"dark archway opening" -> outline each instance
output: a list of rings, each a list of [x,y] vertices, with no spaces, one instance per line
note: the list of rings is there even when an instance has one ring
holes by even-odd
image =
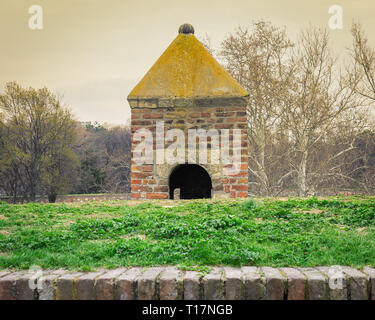
[[[169,177],[169,185],[170,199],[174,199],[174,191],[176,188],[180,188],[180,199],[196,199],[211,198],[211,194],[212,184],[210,176],[204,168],[198,165],[194,164],[183,164],[177,166],[171,173]]]

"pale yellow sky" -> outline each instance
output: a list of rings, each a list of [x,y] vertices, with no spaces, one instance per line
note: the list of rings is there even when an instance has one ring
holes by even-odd
[[[248,26],[253,20],[264,19],[278,26],[286,26],[288,33],[293,39],[300,28],[310,25],[327,26],[329,18],[328,10],[331,5],[341,5],[343,9],[344,26],[342,30],[331,31],[331,38],[335,50],[344,56],[346,47],[351,46],[350,27],[353,19],[362,23],[371,44],[375,46],[375,0],[317,0],[313,1],[289,0],[189,0],[185,1],[165,0],[0,0],[0,90],[2,91],[6,82],[14,80],[25,86],[41,87],[45,86],[62,95],[79,120],[105,122],[116,124],[125,124],[131,113],[126,98],[128,94],[175,37],[179,26],[186,22],[193,24],[196,36],[201,39],[207,34],[211,39],[214,46],[218,46],[225,36],[239,25]],[[44,30],[31,31],[28,26],[29,15],[28,8],[36,3],[44,9]]]

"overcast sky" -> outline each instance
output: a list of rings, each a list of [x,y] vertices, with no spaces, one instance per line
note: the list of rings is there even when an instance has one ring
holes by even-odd
[[[105,122],[115,124],[125,124],[130,114],[130,109],[126,99],[127,95],[176,36],[178,28],[181,24],[187,22],[193,24],[197,38],[210,37],[214,46],[218,46],[225,36],[239,26],[248,26],[253,20],[264,19],[278,26],[286,26],[288,33],[293,39],[301,28],[310,25],[327,26],[330,15],[328,11],[329,7],[336,4],[343,7],[344,29],[331,31],[332,44],[337,52],[345,54],[345,47],[351,46],[350,27],[353,19],[361,22],[369,38],[371,44],[375,45],[375,0],[316,0],[312,1],[290,0],[189,0],[181,1],[167,0],[0,0],[0,90],[2,91],[6,82],[15,80],[24,86],[40,87],[45,86],[63,96],[64,102],[69,105],[78,120]],[[44,29],[31,31],[27,23],[31,15],[28,12],[30,6],[35,4],[43,7]]]

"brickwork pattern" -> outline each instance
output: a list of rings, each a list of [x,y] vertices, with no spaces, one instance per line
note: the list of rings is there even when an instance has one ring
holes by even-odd
[[[226,176],[222,174],[213,174],[209,168],[207,170],[212,180],[212,190],[213,194],[220,194],[227,198],[248,197],[248,169],[247,146],[247,128],[246,107],[242,106],[229,106],[227,107],[191,107],[185,108],[181,107],[165,108],[133,108],[131,111],[131,127],[133,138],[136,131],[143,128],[151,131],[154,137],[153,146],[153,150],[157,149],[156,136],[156,125],[157,121],[163,121],[165,133],[171,129],[181,129],[185,135],[185,147],[188,148],[188,129],[216,129],[220,135],[220,129],[230,129],[230,151],[232,148],[233,129],[241,129],[241,149],[240,170],[238,174]],[[160,177],[156,174],[155,157],[154,155],[153,164],[138,165],[132,160],[131,175],[131,199],[169,199],[169,193],[168,178],[164,177]],[[132,158],[133,160],[134,150],[141,141],[132,141]],[[207,149],[211,147],[209,139]]]
[[[18,272],[0,271],[0,300],[375,300],[375,269],[368,267],[359,270],[348,267],[342,267],[343,273],[343,287],[330,287],[329,267],[305,268],[297,268],[244,267],[240,268],[216,267],[210,272],[204,275],[194,271],[184,271],[171,267],[153,267],[151,268],[122,268],[111,270],[102,270],[95,272],[72,272],[61,270],[46,270],[37,277],[27,272]],[[33,285],[30,289],[30,281]]]

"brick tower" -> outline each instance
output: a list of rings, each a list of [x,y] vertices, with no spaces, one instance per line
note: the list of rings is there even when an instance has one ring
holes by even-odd
[[[131,185],[131,198],[136,199],[172,199],[178,197],[182,199],[201,198],[225,198],[248,197],[248,174],[246,109],[248,94],[218,63],[195,37],[193,27],[187,23],[180,27],[178,35],[129,95],[128,100],[131,110],[132,150]],[[207,157],[200,157],[199,149],[204,140],[190,135],[200,129],[207,132]],[[175,162],[169,160],[179,152],[166,152],[177,141],[185,148]],[[237,161],[235,170],[227,170],[231,165],[224,161],[223,152],[228,149],[233,161]],[[144,135],[144,140],[139,139],[139,134],[143,129],[153,134]],[[172,129],[183,134],[179,138],[167,132]],[[152,151],[140,153],[141,145],[150,147]],[[135,153],[142,155],[143,163],[135,158]],[[224,133],[229,137],[229,145],[225,144]],[[234,132],[236,132],[237,143],[234,143]],[[197,155],[189,157],[189,153]],[[185,157],[180,157],[184,153]]]

